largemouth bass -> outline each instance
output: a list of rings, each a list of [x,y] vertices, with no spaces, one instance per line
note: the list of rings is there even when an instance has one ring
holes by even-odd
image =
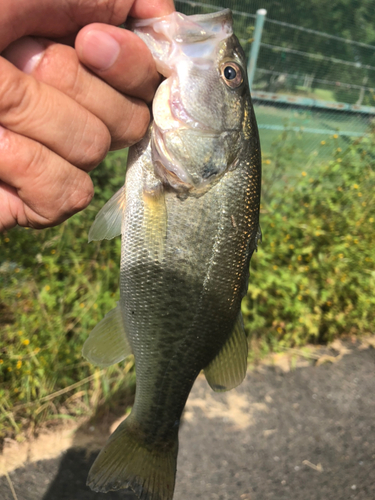
[[[148,45],[165,80],[159,87],[153,100],[153,121],[144,139],[130,149],[125,185],[100,211],[90,231],[91,241],[122,235],[120,290],[120,302],[91,333],[83,348],[83,355],[97,365],[108,366],[134,353],[137,383],[134,406],[130,415],[114,432],[97,458],[89,474],[88,483],[93,490],[103,492],[130,487],[141,500],[172,500],[175,482],[179,422],[191,388],[200,371],[204,370],[208,382],[215,391],[229,390],[241,383],[246,373],[247,343],[240,311],[241,301],[247,290],[250,259],[260,237],[259,220],[261,169],[259,138],[247,80],[245,56],[233,32],[231,13],[228,9],[214,14],[187,16],[177,13],[162,18],[134,22],[132,28]]]

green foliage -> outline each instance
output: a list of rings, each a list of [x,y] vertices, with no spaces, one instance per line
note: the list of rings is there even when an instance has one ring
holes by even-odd
[[[81,348],[89,332],[118,301],[118,287],[120,252],[120,239],[88,244],[87,237],[88,231],[98,210],[124,182],[126,155],[125,151],[112,154],[92,173],[97,193],[90,207],[58,227],[41,231],[16,228],[0,236],[1,257],[0,262],[0,325],[1,331],[0,354],[0,437],[6,435],[12,429],[18,432],[27,423],[56,418],[56,414],[79,414],[92,412],[100,401],[108,397],[120,384],[124,384],[124,364],[100,372],[81,357]],[[89,377],[89,381],[78,388],[80,395],[73,406],[69,401],[74,391],[44,402],[47,396]],[[131,368],[127,363],[126,372]],[[40,404],[30,404],[41,400]]]
[[[266,189],[267,199],[262,208],[261,224],[263,229],[263,242],[252,261],[249,291],[243,305],[246,326],[271,347],[301,346],[309,342],[326,342],[341,334],[358,334],[373,331],[375,316],[375,208],[373,201],[375,188],[375,173],[373,168],[375,153],[375,135],[356,142],[344,152],[337,148],[331,161],[300,168],[298,182],[293,184],[290,178],[284,183],[280,180]],[[282,150],[278,147],[277,156],[265,161],[264,169],[280,161]],[[327,146],[322,140],[322,148]]]
[[[308,342],[325,342],[343,333],[365,333],[372,330],[375,317],[375,208],[372,202],[375,185],[375,174],[372,168],[375,155],[375,138],[365,138],[341,152],[337,135],[322,142],[321,147],[332,151],[332,160],[324,161],[318,156],[307,159],[301,152],[297,155],[285,132],[271,145],[263,160],[264,176],[262,218],[263,242],[252,259],[249,292],[243,303],[246,328],[260,341],[262,352],[289,346],[300,346]],[[21,432],[25,427],[71,415],[92,414],[101,402],[112,400],[115,392],[135,384],[132,360],[101,371],[81,358],[81,347],[89,332],[118,301],[118,285],[120,254],[120,239],[87,244],[87,233],[98,210],[123,183],[125,158],[124,152],[112,153],[93,174],[97,193],[91,206],[59,227],[41,231],[14,229],[0,236],[0,437]]]

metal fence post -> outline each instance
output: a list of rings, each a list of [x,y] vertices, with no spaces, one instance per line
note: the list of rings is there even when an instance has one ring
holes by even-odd
[[[260,44],[265,17],[267,13],[266,9],[258,9],[256,13],[256,18],[255,25],[254,36],[250,51],[247,72],[248,70],[248,78],[250,89],[251,89],[255,73]]]

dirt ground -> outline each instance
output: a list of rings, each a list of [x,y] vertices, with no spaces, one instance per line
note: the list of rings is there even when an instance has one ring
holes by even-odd
[[[264,364],[249,372],[243,384],[235,390],[222,394],[213,393],[203,378],[198,378],[188,402],[181,427],[177,479],[174,500],[206,499],[211,500],[375,500],[375,349],[368,344],[339,343],[321,355],[306,359],[290,355],[273,359],[268,365]],[[136,500],[133,494],[125,491],[102,494],[93,493],[85,485],[88,470],[108,432],[101,432],[99,437],[92,427],[94,437],[70,432],[66,450],[50,437],[44,438],[42,449],[45,459],[40,459],[43,453],[33,453],[30,446],[24,466],[12,470],[8,459],[9,475],[0,477],[0,500]],[[22,456],[22,446],[12,454]]]

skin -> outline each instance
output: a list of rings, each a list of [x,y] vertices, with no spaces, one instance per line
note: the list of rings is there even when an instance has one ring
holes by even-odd
[[[250,259],[259,238],[259,217],[261,170],[259,137],[246,76],[245,56],[236,37],[228,34],[231,17],[228,13],[203,16],[193,28],[175,18],[164,24],[171,27],[161,34],[160,24],[146,29],[149,46],[163,62],[167,76],[164,87],[160,87],[153,101],[154,121],[149,133],[129,153],[122,210],[122,238],[120,284],[120,305],[124,328],[134,355],[137,383],[134,405],[130,414],[111,436],[90,470],[87,484],[95,491],[105,492],[130,486],[141,500],[172,500],[178,448],[178,429],[182,412],[195,379],[203,368],[212,389],[225,390],[239,385],[246,373],[247,341],[241,323],[234,329],[247,288]],[[237,66],[240,77],[235,87],[217,70],[230,61]],[[186,171],[196,184],[177,184],[176,177]],[[160,147],[160,163],[155,151],[162,132],[164,137]],[[184,34],[189,41],[180,49]],[[175,173],[169,176],[166,165]],[[212,154],[212,149],[220,150],[218,155]]]
[[[145,44],[132,33],[116,27],[124,22],[128,16],[140,18],[158,17],[174,11],[173,0],[16,0],[2,0],[0,24],[0,232],[18,225],[37,228],[49,227],[60,223],[89,204],[93,195],[93,185],[88,174],[106,155],[108,150],[126,147],[139,141],[146,132],[150,117],[148,106],[160,81],[153,59]]]

